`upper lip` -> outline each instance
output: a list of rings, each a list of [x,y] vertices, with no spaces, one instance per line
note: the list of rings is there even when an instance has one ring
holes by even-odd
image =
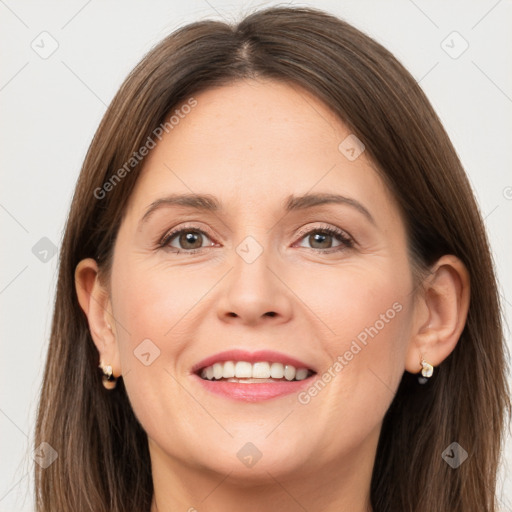
[[[261,350],[253,352],[249,352],[244,350],[232,349],[215,354],[206,358],[195,364],[192,368],[192,373],[196,373],[200,370],[206,367],[211,366],[215,363],[229,361],[244,361],[252,363],[261,362],[277,362],[286,365],[293,365],[296,369],[301,368],[305,368],[311,370],[316,373],[315,369],[309,365],[298,359],[285,354],[269,350]]]

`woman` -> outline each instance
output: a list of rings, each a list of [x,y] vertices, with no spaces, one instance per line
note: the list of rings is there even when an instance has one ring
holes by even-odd
[[[63,243],[52,333],[37,423],[36,446],[46,441],[59,455],[47,468],[36,467],[37,510],[110,511],[238,510],[242,502],[245,510],[392,511],[494,511],[496,478],[505,413],[509,407],[499,300],[486,233],[471,188],[447,134],[417,83],[387,50],[345,22],[316,9],[276,7],[258,11],[234,26],[211,20],[188,25],[163,40],[130,74],[108,109],[90,147],[75,192]]]

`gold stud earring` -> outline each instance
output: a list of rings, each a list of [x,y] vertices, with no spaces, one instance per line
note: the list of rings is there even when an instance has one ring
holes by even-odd
[[[105,365],[100,362],[99,366],[97,366],[101,369],[102,375],[102,383],[105,388],[110,390],[115,388],[117,383],[117,378],[113,376],[113,372],[111,364]]]

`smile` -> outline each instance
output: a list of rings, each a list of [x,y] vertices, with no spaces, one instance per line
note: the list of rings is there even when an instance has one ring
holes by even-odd
[[[247,383],[255,383],[285,381],[302,381],[314,374],[314,372],[306,368],[297,368],[292,365],[284,364],[277,362],[260,362],[252,363],[245,361],[224,361],[202,368],[198,373],[202,379],[213,381],[221,381]]]
[[[292,365],[286,365],[276,362],[261,362],[252,363],[245,361],[223,361],[200,369],[192,375],[206,391],[235,401],[256,402],[272,399],[299,392],[310,385],[317,372],[304,368],[296,368]]]

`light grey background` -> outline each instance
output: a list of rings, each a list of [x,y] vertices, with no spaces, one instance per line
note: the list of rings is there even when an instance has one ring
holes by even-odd
[[[2,264],[0,268],[0,296],[2,355],[0,362],[0,511],[32,511],[32,440],[36,407],[50,331],[58,258],[51,253],[52,244],[58,248],[73,189],[86,151],[105,109],[128,72],[154,44],[182,24],[205,18],[236,20],[256,8],[278,2],[226,2],[221,0],[127,1],[78,0],[65,2],[0,0],[0,40],[2,49],[0,73],[1,158],[0,218],[2,233]],[[511,321],[511,267],[507,258],[512,254],[512,231],[509,226],[512,209],[512,35],[512,2],[507,0],[449,1],[406,0],[400,1],[324,1],[290,4],[311,5],[328,10],[350,22],[390,49],[419,81],[444,124],[474,186],[493,247],[506,317]],[[508,466],[512,458],[512,442],[509,438],[500,477],[500,499],[503,510],[512,511],[512,475]]]

